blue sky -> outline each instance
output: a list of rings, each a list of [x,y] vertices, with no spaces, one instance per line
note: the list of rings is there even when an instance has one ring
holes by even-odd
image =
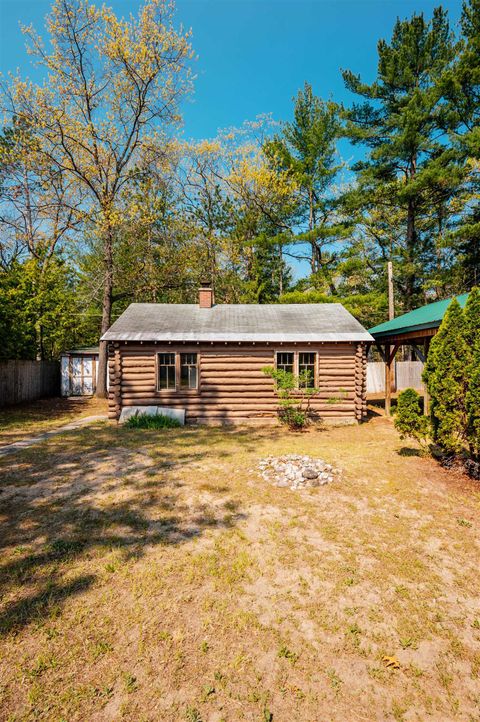
[[[193,44],[198,57],[195,67],[197,78],[194,97],[184,106],[185,132],[188,137],[202,138],[215,135],[217,128],[241,125],[243,120],[255,118],[258,114],[271,112],[276,119],[287,119],[291,113],[291,98],[307,79],[318,95],[348,101],[339,68],[347,68],[361,73],[369,80],[373,79],[376,65],[376,43],[379,38],[389,37],[397,16],[404,17],[422,11],[429,16],[437,2],[423,0],[177,0],[177,16],[180,23],[193,29]],[[0,73],[18,68],[23,72],[35,76],[36,72],[25,53],[19,22],[32,23],[40,30],[50,5],[50,0],[0,0]],[[120,15],[136,12],[140,0],[110,0],[109,4]],[[441,4],[449,10],[452,21],[458,21],[461,9],[461,0],[449,0]]]
[[[325,98],[331,96],[338,101],[350,102],[351,98],[344,88],[340,68],[349,69],[362,75],[367,82],[374,79],[376,67],[376,44],[379,38],[389,38],[396,18],[405,18],[416,12],[423,12],[429,17],[438,2],[425,0],[177,0],[177,21],[193,31],[193,46],[198,58],[193,69],[197,77],[194,96],[184,105],[184,135],[189,138],[203,138],[215,136],[218,128],[241,125],[244,120],[253,120],[258,114],[271,113],[276,120],[289,120],[292,110],[292,98],[307,79],[312,85],[315,93]],[[18,66],[22,74],[38,77],[25,52],[19,22],[26,24],[33,23],[38,30],[42,29],[43,19],[50,6],[50,0],[0,0],[0,72],[15,71]],[[120,15],[135,13],[141,0],[111,0],[107,3]],[[452,23],[458,23],[461,11],[461,0],[447,0],[441,4],[448,10]],[[349,149],[345,144],[341,149],[344,158],[348,160]]]

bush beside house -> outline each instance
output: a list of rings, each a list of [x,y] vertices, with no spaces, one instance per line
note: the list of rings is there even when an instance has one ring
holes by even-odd
[[[420,398],[413,389],[407,389],[399,395],[397,415],[395,425],[402,438],[409,436],[425,445],[430,438],[442,457],[451,459],[457,455],[466,461],[467,470],[475,477],[480,477],[480,289],[473,288],[463,311],[456,298],[450,304],[437,334],[433,337],[422,377],[431,400],[429,420],[422,416]]]

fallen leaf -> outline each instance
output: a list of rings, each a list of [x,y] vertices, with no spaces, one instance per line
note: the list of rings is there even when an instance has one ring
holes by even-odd
[[[386,667],[394,669],[398,669],[400,668],[400,664],[397,658],[393,656],[384,656],[382,660],[385,663]]]

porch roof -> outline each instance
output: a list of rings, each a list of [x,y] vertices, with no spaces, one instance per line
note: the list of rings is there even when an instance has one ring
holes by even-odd
[[[435,329],[439,327],[452,298],[451,298],[425,305],[407,313],[369,329],[369,333],[373,336],[376,341],[383,341],[390,337],[395,337],[397,338],[403,334],[411,336],[418,332],[426,331],[430,329]],[[456,297],[461,306],[464,307],[469,294],[467,293]]]

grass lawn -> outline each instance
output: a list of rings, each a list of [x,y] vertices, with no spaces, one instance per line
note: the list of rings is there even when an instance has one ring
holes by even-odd
[[[315,722],[480,720],[480,487],[420,456],[414,448],[403,448],[389,420],[378,416],[362,426],[292,434],[277,428],[220,429],[203,427],[156,431],[129,430],[103,423],[69,433],[0,460],[1,492],[0,719],[5,720],[176,722]],[[344,469],[344,480],[318,488],[298,491],[270,486],[256,474],[260,457],[290,452],[317,455]]]
[[[57,398],[45,399],[0,409],[0,446],[7,445],[23,439],[58,427],[83,417],[107,412],[107,401],[101,399],[84,397],[76,398]]]

